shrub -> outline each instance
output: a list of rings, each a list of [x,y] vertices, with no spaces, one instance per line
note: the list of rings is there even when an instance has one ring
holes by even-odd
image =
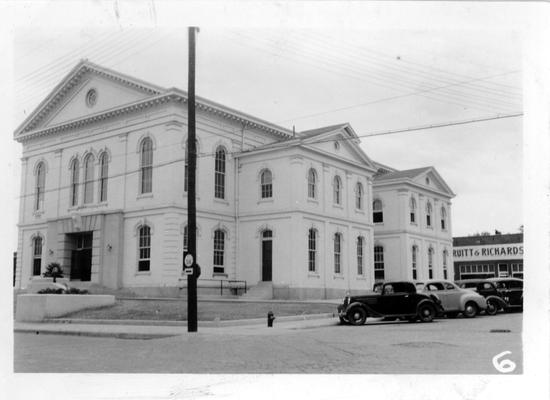
[[[46,272],[44,272],[43,276],[46,277],[52,277],[54,283],[56,282],[56,278],[61,278],[63,277],[63,273],[60,264],[56,262],[51,262],[53,263],[48,264],[46,268]]]
[[[80,294],[84,295],[90,293],[86,290],[82,290],[77,288],[69,288],[65,289],[61,288],[46,288],[39,291],[38,290],[38,294]]]

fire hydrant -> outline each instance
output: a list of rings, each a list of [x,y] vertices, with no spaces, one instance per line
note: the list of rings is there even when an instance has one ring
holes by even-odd
[[[275,318],[273,312],[271,311],[269,311],[267,315],[267,326],[269,327],[273,327],[273,322]]]

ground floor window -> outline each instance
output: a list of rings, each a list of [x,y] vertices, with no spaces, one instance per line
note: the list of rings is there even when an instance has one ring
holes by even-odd
[[[213,264],[213,273],[219,273],[224,274],[224,259],[225,237],[225,232],[219,229],[214,232],[214,241]]]
[[[384,280],[385,278],[384,263],[384,250],[383,246],[375,246],[374,249],[374,277],[376,281]]]
[[[339,274],[341,273],[341,246],[342,236],[339,232],[334,235],[334,273]]]
[[[42,238],[38,235],[33,241],[33,276],[40,276],[41,274],[42,242]]]
[[[151,230],[149,226],[145,225],[140,227],[139,232],[139,248],[138,271],[141,272],[150,271],[151,242]]]
[[[308,238],[308,271],[311,272],[315,272],[316,270],[316,264],[317,238],[317,234],[316,230],[312,228],[313,229],[309,229]]]
[[[360,236],[358,237],[357,238],[357,274],[361,276],[364,274],[364,263],[363,259],[364,245],[364,238]]]
[[[516,278],[523,279],[523,264],[521,263],[513,263],[515,264],[511,264],[511,269],[512,277]]]
[[[476,264],[472,265],[460,265],[459,271],[460,275],[459,279],[473,279],[477,278],[482,279],[496,276],[496,270],[495,265],[491,264]]]

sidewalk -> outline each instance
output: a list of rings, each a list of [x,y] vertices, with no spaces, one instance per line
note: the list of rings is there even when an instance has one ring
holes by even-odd
[[[39,323],[29,322],[14,322],[14,333],[23,333],[69,335],[104,337],[127,339],[155,339],[181,335],[203,333],[216,334],[235,333],[250,334],[283,329],[302,329],[332,325],[337,322],[337,318],[328,313],[306,315],[277,317],[272,328],[267,328],[267,322],[266,318],[256,319],[220,321],[198,321],[198,333],[187,333],[187,321],[113,320],[54,319]]]

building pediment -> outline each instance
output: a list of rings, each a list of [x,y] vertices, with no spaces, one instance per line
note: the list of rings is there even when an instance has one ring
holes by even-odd
[[[375,186],[389,185],[412,184],[418,187],[444,194],[450,197],[454,197],[455,195],[451,189],[436,170],[434,167],[428,167],[406,170],[391,170],[378,167],[379,174],[375,175],[374,182]]]
[[[64,78],[17,129],[14,134],[16,139],[28,132],[45,129],[68,122],[84,118],[90,115],[99,113],[128,104],[137,102],[163,93],[164,89],[104,68],[83,60]]]

